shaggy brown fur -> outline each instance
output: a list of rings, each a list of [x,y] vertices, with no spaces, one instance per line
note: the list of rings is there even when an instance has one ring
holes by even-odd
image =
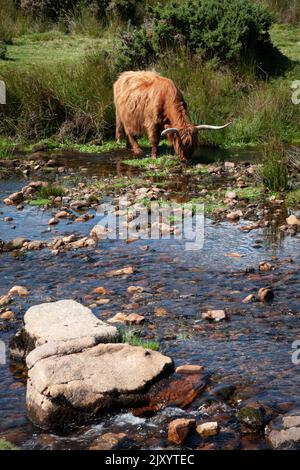
[[[178,129],[180,135],[168,134],[168,139],[173,145],[176,152],[183,161],[191,157],[198,143],[198,131],[191,123],[188,116],[187,106],[182,94],[172,80],[165,78],[154,72],[145,71],[135,72],[129,71],[121,74],[114,85],[114,100],[116,111],[116,137],[118,141],[126,136],[128,148],[132,147],[134,154],[142,153],[136,138],[146,133],[152,146],[152,156],[157,156],[160,137],[163,130],[170,127]]]

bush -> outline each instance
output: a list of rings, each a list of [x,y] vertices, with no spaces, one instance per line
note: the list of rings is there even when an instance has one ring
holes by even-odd
[[[253,4],[248,0],[200,0],[189,0],[179,4],[175,2],[164,5],[158,5],[150,8],[153,25],[153,40],[156,50],[170,46],[174,48],[174,39],[177,43],[180,41],[190,48],[192,52],[200,55],[205,58],[217,57],[222,61],[239,61],[246,55],[251,57],[257,55],[261,44],[270,40],[268,32],[273,20],[271,14],[262,6]]]
[[[216,59],[221,63],[239,64],[244,63],[255,63],[263,66],[266,61],[277,64],[278,58],[270,61],[269,57],[275,49],[270,40],[269,30],[273,20],[272,15],[262,6],[252,3],[248,0],[196,0],[187,0],[183,2],[174,1],[161,4],[149,5],[149,24],[122,35],[121,44],[118,49],[119,63],[124,64],[124,68],[145,67],[145,62],[149,64],[166,53],[174,55],[178,49],[183,47],[189,50],[192,55],[200,57],[205,60]]]

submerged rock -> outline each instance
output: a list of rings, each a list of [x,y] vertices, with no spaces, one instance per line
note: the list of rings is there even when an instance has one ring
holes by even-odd
[[[228,319],[228,316],[224,310],[210,310],[206,312],[203,312],[202,314],[202,318],[208,320],[212,321],[217,322]]]

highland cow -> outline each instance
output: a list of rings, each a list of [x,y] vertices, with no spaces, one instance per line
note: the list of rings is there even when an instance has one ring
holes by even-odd
[[[231,123],[222,126],[200,125],[194,125],[189,121],[187,106],[182,94],[172,80],[165,78],[154,72],[146,71],[129,71],[121,74],[114,84],[114,100],[116,112],[116,138],[118,142],[126,136],[127,148],[131,148],[135,154],[141,154],[142,150],[137,142],[137,138],[146,133],[152,147],[152,156],[157,157],[160,137],[166,136],[182,162],[191,159],[198,144],[198,132],[202,129],[223,129]]]

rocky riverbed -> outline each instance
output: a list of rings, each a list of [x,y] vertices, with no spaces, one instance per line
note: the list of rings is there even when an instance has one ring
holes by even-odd
[[[124,152],[95,156],[40,152],[27,159],[17,159],[5,169],[6,177],[0,181],[0,245],[0,339],[7,346],[22,325],[25,312],[33,305],[65,299],[72,299],[89,308],[98,319],[118,328],[125,342],[154,349],[174,360],[177,371],[155,386],[145,404],[107,412],[84,423],[73,421],[67,430],[44,431],[29,421],[25,404],[28,369],[23,364],[6,356],[6,364],[1,364],[0,407],[0,438],[23,448],[72,449],[150,448],[236,449],[294,447],[299,444],[299,365],[292,362],[293,344],[299,337],[300,314],[299,261],[299,207],[289,204],[282,195],[267,195],[256,181],[257,167],[250,158],[227,158],[224,163],[197,164],[184,170],[180,167],[141,169],[122,163],[129,156]],[[103,200],[120,204],[120,196],[124,200],[127,225],[133,220],[132,210],[155,201],[162,205],[171,200],[178,204],[177,211],[184,207],[193,217],[193,205],[204,202],[206,210],[204,248],[187,251],[185,241],[175,237],[160,240],[147,238],[138,233],[129,239],[108,239],[97,208]],[[172,217],[173,236],[177,228],[176,211]],[[41,202],[41,188],[49,188],[47,195]],[[53,186],[64,188],[60,196]],[[161,235],[167,229],[160,222]],[[98,222],[102,228],[95,232],[94,227]],[[294,184],[299,184],[295,173]]]

